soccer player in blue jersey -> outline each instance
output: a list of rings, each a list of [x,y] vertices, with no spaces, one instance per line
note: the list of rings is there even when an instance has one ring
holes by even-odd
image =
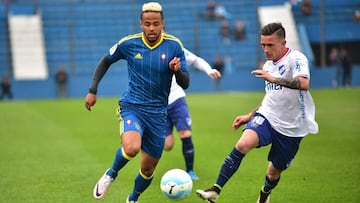
[[[143,5],[140,20],[142,32],[137,34],[127,36],[123,38],[111,48],[107,54],[101,59],[96,68],[90,88],[85,100],[85,105],[88,110],[95,104],[98,84],[110,66],[118,60],[123,59],[127,61],[128,65],[128,86],[126,90],[119,101],[120,109],[120,132],[122,145],[117,151],[112,166],[106,170],[104,174],[95,185],[93,194],[96,199],[101,199],[117,176],[119,171],[132,159],[141,151],[140,170],[134,181],[134,186],[132,191],[127,198],[126,203],[137,203],[141,193],[145,191],[152,182],[154,171],[161,156],[163,151],[165,141],[168,98],[173,75],[175,75],[176,81],[182,88],[186,89],[189,84],[189,76],[187,69],[182,43],[175,37],[162,32],[164,25],[164,18],[161,5],[155,2],[150,2]]]

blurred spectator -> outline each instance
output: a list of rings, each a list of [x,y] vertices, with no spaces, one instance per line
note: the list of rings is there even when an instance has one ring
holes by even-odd
[[[340,84],[340,79],[342,74],[340,58],[338,49],[335,47],[333,47],[330,52],[329,55],[329,61],[331,66],[335,67],[336,71],[335,76],[335,78],[332,83],[333,83],[333,87],[338,87]]]
[[[216,19],[220,20],[227,19],[231,19],[231,15],[222,4],[219,3],[217,4],[216,5],[214,13],[215,12]]]
[[[346,49],[342,48],[340,51],[339,56],[340,56],[340,60],[343,71],[342,85],[345,87],[348,87],[352,85],[352,67],[351,60]]]
[[[207,7],[206,5],[206,10],[205,17],[210,20],[215,20],[216,16],[215,17],[215,12],[216,4],[214,0],[208,0]]]
[[[224,19],[221,21],[220,32],[220,33],[223,38],[223,40],[225,44],[229,44],[230,43],[231,29],[229,25],[229,24],[228,20]]]
[[[0,101],[4,99],[5,96],[7,96],[9,100],[12,100],[13,99],[13,95],[11,89],[10,77],[6,75],[2,78],[1,85],[1,90],[0,97]]]
[[[306,16],[312,15],[312,4],[311,0],[303,0],[301,3],[301,8],[300,6],[301,12],[304,16]]]
[[[355,10],[354,15],[354,21],[356,22],[360,22],[360,10]]]
[[[234,34],[235,40],[241,41],[242,40],[245,38],[245,26],[241,19],[237,19],[235,22],[234,29]]]
[[[67,97],[67,81],[68,77],[64,66],[60,66],[57,73],[56,72],[55,78],[57,85],[57,94],[59,98],[63,98]]]
[[[300,2],[302,2],[302,0],[289,0],[290,4],[295,6]]]
[[[223,75],[224,65],[224,63],[220,54],[216,54],[215,57],[213,64],[213,68],[217,70],[222,74],[220,75]],[[223,88],[221,87],[222,79],[223,77],[216,79],[215,81],[215,85],[216,91],[219,91]]]
[[[223,71],[227,74],[233,74],[231,73],[235,72],[233,63],[232,62],[232,57],[230,55],[226,55],[224,58],[224,67],[225,71]]]

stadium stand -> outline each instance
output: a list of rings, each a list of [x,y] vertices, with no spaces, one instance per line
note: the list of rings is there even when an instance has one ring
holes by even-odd
[[[53,73],[60,64],[64,64],[73,69],[75,74],[88,74],[101,56],[103,52],[124,35],[135,32],[140,31],[137,12],[133,12],[140,7],[142,3],[136,3],[129,1],[118,3],[114,1],[75,1],[70,4],[58,1],[55,5],[47,1],[40,3],[41,10],[43,17],[44,28],[48,57],[50,73]],[[247,37],[243,42],[226,46],[219,40],[219,22],[210,22],[198,17],[199,11],[205,7],[205,4],[190,0],[185,0],[180,2],[169,2],[163,4],[166,17],[166,28],[168,32],[179,37],[187,48],[202,56],[209,61],[212,61],[215,54],[229,55],[233,58],[237,58],[238,63],[237,68],[248,67],[255,67],[257,59],[257,31],[258,25],[256,13],[256,4],[252,1],[239,2],[233,1],[220,1],[232,14],[231,25],[234,19],[239,18],[243,20],[247,29]]]
[[[7,74],[10,74],[11,70],[11,64],[9,60],[9,50],[7,24],[6,10],[6,6],[4,3],[0,3],[0,50],[0,77]]]
[[[140,31],[139,22],[139,9],[146,0],[17,0],[15,1],[0,1],[0,64],[0,76],[12,72],[11,52],[9,43],[7,10],[16,13],[24,13],[39,12],[42,17],[43,30],[49,74],[49,78],[53,77],[59,66],[63,65],[69,69],[72,78],[86,78],[91,77],[94,67],[107,49],[125,35]],[[311,43],[320,43],[320,30],[321,2],[325,3],[326,40],[330,42],[349,42],[360,41],[360,25],[352,20],[353,11],[360,6],[359,1],[349,0],[338,1],[334,0],[313,1],[314,10],[311,16],[302,16],[296,0],[261,0],[257,1],[249,0],[237,1],[215,0],[224,6],[231,15],[228,24],[233,25],[236,19],[240,19],[244,22],[246,29],[246,35],[244,41],[236,41],[232,39],[230,44],[224,44],[219,33],[220,21],[210,21],[198,15],[206,9],[207,0],[192,0],[172,1],[158,0],[163,5],[166,19],[166,30],[181,39],[185,47],[204,58],[211,64],[216,53],[231,57],[236,71],[240,73],[256,68],[258,61],[264,58],[258,41],[260,24],[257,10],[259,6],[283,5],[286,1],[294,3],[291,9],[298,28],[300,24],[300,40],[307,40]],[[125,63],[118,63],[112,71],[123,73]]]
[[[312,42],[321,42],[321,36],[320,32],[323,20],[326,25],[325,28],[325,40],[328,42],[344,42],[349,41],[360,40],[360,35],[356,34],[360,32],[360,26],[358,22],[353,21],[353,16],[355,8],[360,8],[360,1],[348,0],[337,1],[335,0],[326,0],[322,6],[321,1],[313,1],[313,14],[309,16],[302,16],[300,10],[300,4],[294,5],[292,10],[295,17],[297,23],[301,23],[305,25],[307,32],[309,35],[309,40]],[[325,13],[324,19],[321,18],[321,12]],[[324,9],[321,7],[324,6]]]

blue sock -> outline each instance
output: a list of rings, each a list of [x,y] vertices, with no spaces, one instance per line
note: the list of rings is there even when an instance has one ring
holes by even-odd
[[[182,149],[183,155],[185,159],[186,169],[186,171],[190,171],[193,170],[194,154],[194,147],[191,136],[189,137],[180,139],[182,140]]]
[[[231,177],[237,170],[239,167],[242,160],[245,155],[240,152],[235,148],[233,148],[232,152],[227,156],[222,166],[215,185],[221,190],[222,188]]]
[[[115,179],[117,177],[118,173],[119,170],[126,165],[128,161],[132,159],[132,157],[130,157],[124,152],[122,147],[120,147],[117,151],[115,157],[112,167],[107,171],[107,175]]]
[[[274,180],[273,181],[269,180],[268,176],[265,176],[265,181],[263,189],[263,192],[268,193],[274,188],[276,187],[280,179],[280,176],[278,179]]]
[[[141,169],[135,179],[135,182],[133,190],[130,194],[129,197],[129,201],[137,201],[141,193],[145,191],[151,183],[153,178],[153,176],[149,177],[147,177],[143,174],[141,173]]]

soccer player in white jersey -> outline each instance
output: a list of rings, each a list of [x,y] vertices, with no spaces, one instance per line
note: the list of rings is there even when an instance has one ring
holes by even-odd
[[[268,162],[264,185],[261,189],[257,203],[268,203],[272,189],[274,189],[280,180],[281,173],[289,167],[299,148],[301,140],[308,134],[316,134],[318,131],[318,125],[315,120],[315,106],[309,91],[310,76],[307,58],[301,53],[286,47],[285,30],[281,23],[270,23],[262,28],[260,40],[265,56],[267,60],[262,69],[251,71],[258,78],[263,78],[265,81],[265,95],[260,105],[248,114],[237,116],[233,122],[232,129],[237,130],[242,124],[246,124],[241,137],[225,160],[218,175],[216,183],[209,189],[196,191],[200,198],[207,200],[212,203],[216,202],[222,189],[239,167],[243,158],[250,150],[272,144],[268,156]]]
[[[194,181],[199,179],[195,173],[193,169],[194,163],[194,147],[192,139],[192,133],[191,129],[192,123],[190,114],[188,106],[185,99],[186,94],[184,90],[177,84],[175,79],[173,76],[168,103],[168,107],[167,124],[165,144],[164,150],[169,151],[173,148],[174,144],[174,140],[173,131],[174,127],[175,127],[181,139],[182,143],[182,152],[185,160],[186,170],[190,176]],[[212,69],[210,65],[202,58],[197,56],[188,50],[184,48],[184,52],[187,65],[198,69],[204,72],[212,79],[216,79],[221,77],[221,73],[217,69]]]

